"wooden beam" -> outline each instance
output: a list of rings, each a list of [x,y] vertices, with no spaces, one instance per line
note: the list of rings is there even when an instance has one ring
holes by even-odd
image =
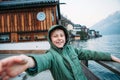
[[[20,54],[42,54],[46,52],[46,50],[0,50],[0,55],[5,55],[9,54],[13,55]]]
[[[82,63],[81,63],[83,71],[88,80],[101,80],[86,67],[88,66],[86,66]]]
[[[119,74],[120,76],[120,64],[115,62],[109,61],[95,61],[98,63],[110,70],[115,73]]]

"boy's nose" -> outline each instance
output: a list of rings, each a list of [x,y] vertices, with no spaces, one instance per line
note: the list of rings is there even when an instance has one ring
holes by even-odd
[[[60,36],[58,36],[58,39],[62,39],[62,37]]]

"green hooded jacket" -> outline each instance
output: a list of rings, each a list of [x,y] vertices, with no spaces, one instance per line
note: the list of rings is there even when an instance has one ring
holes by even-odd
[[[68,32],[64,26],[59,25],[55,25],[51,27],[48,32],[48,40],[51,46],[51,47],[45,54],[39,55],[31,55],[31,58],[32,56],[36,63],[36,64],[35,68],[30,69],[32,68],[26,70],[26,72],[30,75],[34,75],[40,73],[42,71],[49,69],[51,72],[54,79],[55,80],[87,80],[87,79],[84,74],[81,67],[80,62],[80,60],[111,60],[111,58],[110,54],[106,53],[93,51],[80,49],[74,48],[73,46],[69,45],[69,37]],[[54,45],[53,44],[50,39],[50,35],[53,30],[57,28],[62,29],[65,33],[66,38],[66,42],[63,48],[61,49],[58,48]]]

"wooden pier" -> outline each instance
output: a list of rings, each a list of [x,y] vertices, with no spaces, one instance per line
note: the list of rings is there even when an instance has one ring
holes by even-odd
[[[10,51],[12,50],[8,51],[10,50],[6,51],[2,51],[1,49],[0,54],[0,59],[4,58],[9,56],[18,55],[22,53],[22,54],[26,54],[26,55],[31,52],[32,52],[32,54],[36,52],[37,55],[39,53],[40,55],[42,51],[42,53],[46,51],[33,50],[27,51],[28,50],[21,51],[23,50],[15,51],[17,50],[13,51],[15,50]],[[98,63],[108,69],[116,74],[120,75],[120,64],[115,62],[105,61],[95,61]],[[87,66],[88,66],[88,61],[83,61],[80,63],[82,66],[83,70],[85,74],[88,79],[89,80],[100,80],[100,78],[93,73]],[[17,51],[17,55],[16,53]],[[6,54],[7,53],[9,54]]]

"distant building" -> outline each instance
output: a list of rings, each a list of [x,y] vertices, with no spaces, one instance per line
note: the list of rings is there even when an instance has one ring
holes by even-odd
[[[91,30],[89,30],[88,34],[89,38],[95,38],[103,36],[101,35],[100,35],[99,31]]]
[[[75,39],[80,39],[78,40],[83,39],[88,39],[88,33],[89,29],[85,26],[83,26],[79,24],[74,24],[73,31],[72,29],[71,34],[74,38]]]

